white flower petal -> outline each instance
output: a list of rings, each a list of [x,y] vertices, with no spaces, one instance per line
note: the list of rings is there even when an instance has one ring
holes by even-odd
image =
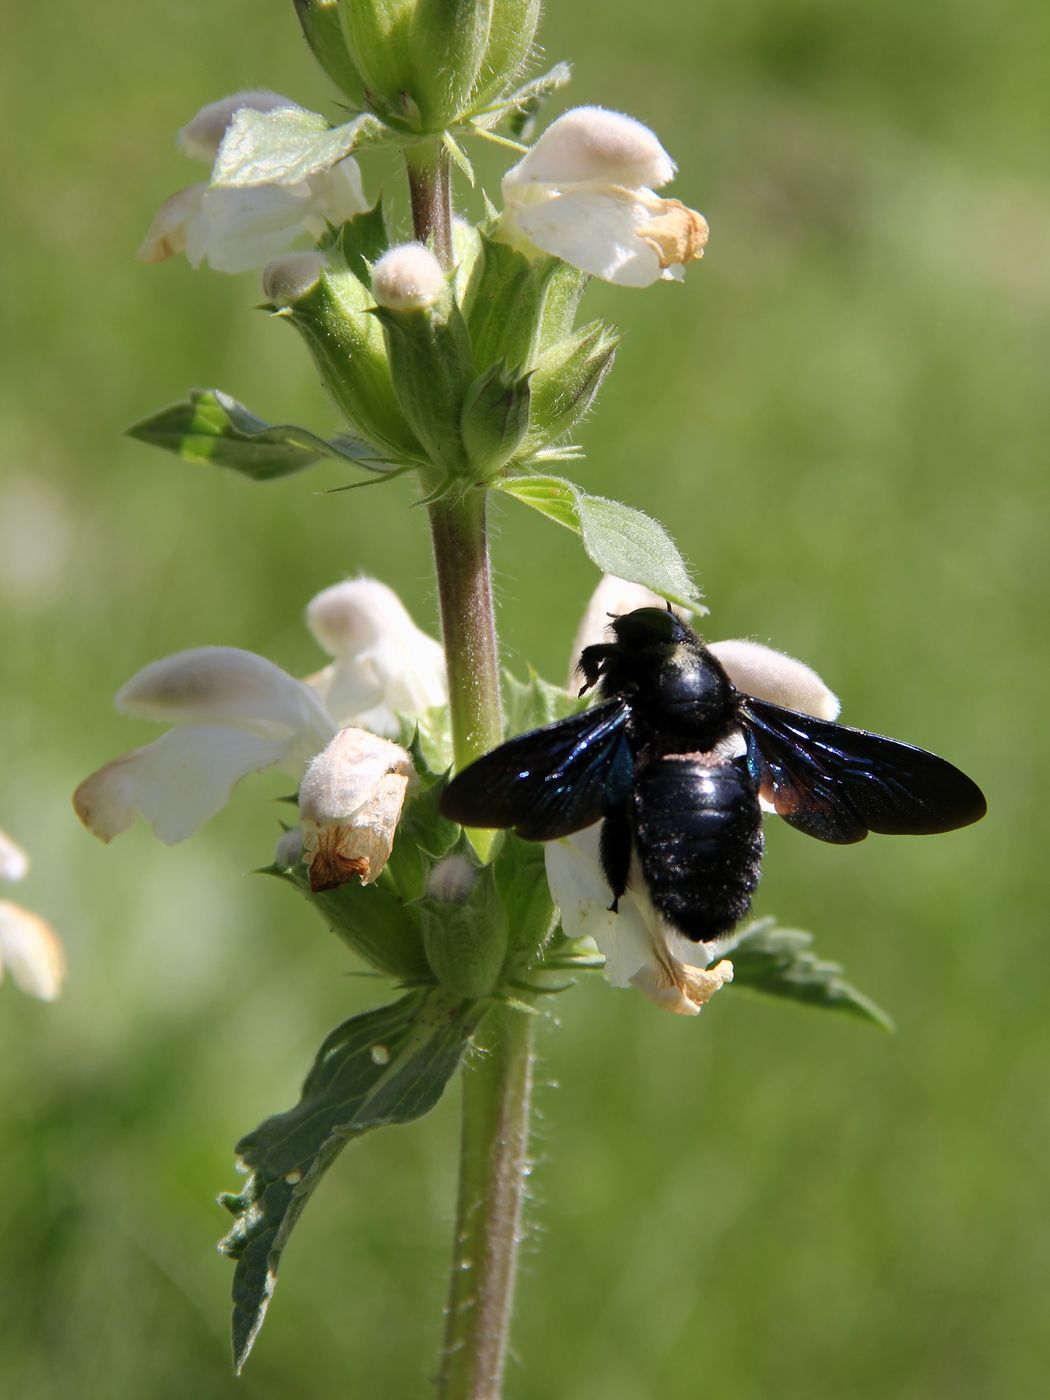
[[[315,251],[301,251],[283,254],[267,263],[262,272],[262,287],[264,296],[271,302],[281,307],[286,306],[306,295],[318,282],[327,264],[325,256]]]
[[[313,890],[329,890],[357,876],[364,885],[376,881],[388,860],[406,795],[414,774],[412,759],[405,749],[352,726],[341,731],[325,750],[312,761],[300,786],[299,799],[304,851],[314,854],[310,866],[310,880]]]
[[[629,190],[580,188],[543,201],[507,207],[514,226],[538,248],[600,278],[620,285],[645,287],[662,278],[661,260],[653,247],[638,237],[638,231],[652,220],[652,211]]]
[[[630,894],[621,899],[618,914],[609,910],[612,896],[601,869],[598,852],[600,825],[596,825],[565,839],[548,842],[545,847],[545,865],[552,898],[561,911],[562,927],[569,938],[592,938],[606,959],[605,973],[612,986],[627,987],[635,975],[652,960],[651,940],[640,905]]]
[[[316,753],[337,731],[313,689],[256,653],[229,647],[204,647],[184,651],[148,664],[118,691],[114,701],[121,713],[172,723],[226,723],[251,730],[262,737],[286,741],[301,735]]]
[[[117,758],[85,780],[74,794],[74,805],[79,817],[97,837],[106,842],[128,828],[141,813],[161,841],[171,845],[186,839],[227,804],[234,785],[247,774],[288,762],[290,741],[270,739],[229,726],[188,724],[175,727],[155,742]]]
[[[836,719],[841,704],[816,672],[802,662],[757,642],[745,640],[727,640],[709,644],[709,649],[724,668],[733,684],[744,693],[766,701],[827,720]]]
[[[155,215],[136,253],[138,260],[148,263],[158,263],[186,251],[189,228],[200,213],[207,186],[202,182],[177,191],[162,204]]]
[[[444,655],[441,645],[418,628],[394,591],[374,579],[361,578],[342,582],[318,594],[307,607],[306,621],[318,642],[337,661],[309,680],[324,697],[330,713],[340,725],[357,722],[377,732],[393,735],[399,730],[394,712],[413,718],[447,701]]]
[[[290,99],[270,90],[247,90],[219,99],[201,109],[178,133],[177,144],[184,153],[192,158],[211,162],[215,159],[224,136],[236,113],[245,108],[265,112],[282,108],[296,108],[300,105]]]
[[[260,185],[245,187],[213,187],[206,190],[199,212],[189,223],[186,232],[186,257],[193,267],[198,267],[205,259],[217,272],[236,273],[266,264],[283,252],[301,235],[312,210],[309,185],[304,182],[294,185]]]
[[[648,186],[659,188],[673,177],[676,166],[653,132],[631,116],[593,106],[570,109],[556,120],[543,133],[528,153],[504,178],[504,185],[534,182],[558,185],[588,181],[596,181],[627,186]]]
[[[26,852],[4,832],[0,830],[0,878],[6,881],[15,882],[24,878],[29,868],[29,859]]]
[[[364,192],[360,167],[355,158],[350,156],[312,177],[310,183],[316,211],[320,218],[334,225],[339,225],[364,212],[369,208]]]
[[[65,959],[60,941],[51,926],[39,916],[10,901],[0,901],[0,977],[5,969],[9,970],[19,988],[27,994],[45,1001],[54,1001],[59,994],[65,972]]]
[[[347,820],[367,803],[386,773],[398,773],[407,777],[414,772],[411,756],[400,746],[357,727],[348,727],[341,730],[310,763],[300,785],[299,798],[300,814],[304,823],[316,826]]]

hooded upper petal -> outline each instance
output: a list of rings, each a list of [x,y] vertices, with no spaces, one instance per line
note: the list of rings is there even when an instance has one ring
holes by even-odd
[[[551,124],[522,159],[504,177],[504,186],[528,183],[563,185],[592,181],[634,187],[648,186],[659,188],[673,178],[676,166],[654,133],[642,123],[627,115],[595,106],[585,106],[569,110]]]
[[[124,714],[176,724],[193,723],[226,723],[252,730],[263,737],[281,739],[304,733],[317,740],[314,753],[334,735],[335,727],[313,689],[262,656],[237,648],[214,646],[187,650],[151,663],[134,675],[116,694],[115,705]]]
[[[355,722],[389,737],[398,733],[397,714],[416,718],[447,699],[444,654],[440,644],[418,628],[394,591],[373,578],[358,578],[337,584],[316,595],[307,608],[306,622],[320,644],[336,661],[310,679],[339,725]]]
[[[708,648],[720,663],[737,689],[756,698],[827,720],[834,720],[840,711],[840,702],[814,670],[800,661],[757,642],[736,639],[710,643]]]
[[[175,727],[152,743],[120,756],[90,776],[77,788],[73,800],[78,816],[95,835],[107,842],[131,826],[137,815],[142,815],[160,840],[172,845],[189,837],[227,804],[234,786],[247,774],[287,762],[291,741],[268,738],[227,725],[187,724]]]
[[[187,156],[210,163],[214,161],[226,132],[238,112],[246,108],[263,112],[286,108],[298,108],[298,104],[291,99],[270,90],[246,90],[217,100],[203,107],[178,133],[177,144]]]

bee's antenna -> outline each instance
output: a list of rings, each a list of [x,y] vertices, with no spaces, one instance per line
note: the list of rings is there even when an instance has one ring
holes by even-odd
[[[669,613],[673,611],[672,606],[669,600],[665,600],[666,609]]]

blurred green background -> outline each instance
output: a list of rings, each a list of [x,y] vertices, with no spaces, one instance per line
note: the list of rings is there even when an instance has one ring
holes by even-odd
[[[1050,200],[1045,187],[1050,13],[1032,0],[739,1],[735,5],[578,0],[549,6],[545,50],[576,64],[568,99],[627,109],[655,127],[681,166],[674,192],[710,218],[710,253],[680,287],[590,289],[585,310],[617,322],[627,340],[584,440],[583,485],[646,508],[672,526],[708,594],[710,636],[754,635],[808,660],[845,699],[845,719],[943,751],[987,787],[991,818],[952,837],[837,849],[773,828],[758,912],[807,928],[899,1022],[895,1039],[838,1018],[724,993],[699,1021],[673,1018],[594,977],[558,1003],[541,1032],[536,1157],[508,1397],[579,1400],[1042,1397],[1050,1364],[1045,859],[1047,515]],[[336,468],[264,487],[181,463],[120,437],[124,426],[194,385],[219,385],[271,420],[336,425],[295,336],[255,311],[255,279],[136,265],[131,256],[157,204],[198,174],[173,150],[172,134],[202,103],[240,88],[267,85],[334,113],[331,93],[300,40],[290,0],[80,5],[12,6],[0,60],[7,140],[0,491],[0,823],[34,854],[23,897],[63,931],[71,966],[64,1000],[45,1008],[0,987],[0,1394],[32,1398],[425,1396],[435,1365],[454,1190],[456,1093],[424,1123],[368,1138],[338,1163],[296,1232],[267,1327],[240,1383],[228,1375],[228,1264],[212,1252],[226,1221],[212,1197],[235,1182],[231,1144],[261,1117],[292,1102],[315,1047],[332,1024],[381,996],[292,892],[245,874],[270,854],[280,782],[257,781],[192,842],[168,851],[139,828],[106,851],[75,824],[67,795],[81,776],[153,731],[114,716],[109,696],[140,664],[183,647],[221,641],[259,650],[299,674],[321,662],[299,616],[315,590],[357,570],[380,574],[428,627],[436,619],[424,519],[403,482],[381,493],[318,495],[341,480]],[[570,536],[509,505],[497,520],[495,556],[506,657],[558,678],[594,572]],[[383,161],[366,167],[372,191],[397,182]],[[501,163],[486,151],[479,160],[494,197]]]

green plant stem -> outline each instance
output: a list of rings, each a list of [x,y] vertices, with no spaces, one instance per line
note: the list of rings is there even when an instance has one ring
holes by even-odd
[[[455,765],[459,769],[497,745],[502,737],[498,658],[486,531],[486,491],[471,488],[459,497],[452,491],[429,507],[449,689],[449,703]]]
[[[448,152],[438,143],[427,143],[407,150],[406,158],[414,231],[420,242],[429,243],[436,258],[447,271],[452,265],[452,227],[451,172]]]
[[[461,1154],[457,1211],[439,1392],[442,1400],[499,1400],[516,1273],[529,1125],[531,1078],[531,1015],[499,1004],[488,1013],[476,1040],[477,1053],[463,1071]],[[450,492],[429,507],[448,679],[454,762],[459,769],[500,742],[502,732],[498,656],[486,527],[486,491],[472,488]],[[406,157],[416,238],[428,242],[445,268],[451,267],[451,178],[447,153],[437,143],[410,151]],[[475,846],[484,857],[491,848],[492,833],[475,833]]]
[[[439,1380],[439,1400],[499,1400],[513,1297],[527,1163],[532,1056],[531,1047],[532,1015],[500,1004],[486,1018],[478,1038],[479,1052],[463,1071],[463,1107],[459,1195],[442,1367]]]

